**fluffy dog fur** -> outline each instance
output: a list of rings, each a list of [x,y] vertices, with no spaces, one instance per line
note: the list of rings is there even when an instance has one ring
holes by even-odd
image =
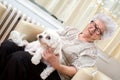
[[[43,53],[46,49],[48,47],[50,47],[54,49],[54,53],[59,55],[60,62],[62,62],[62,50],[61,52],[62,44],[60,36],[54,31],[52,30],[47,30],[42,33],[37,35],[37,40],[27,44],[27,46],[25,42],[26,48],[25,46],[25,51],[27,51],[32,55],[33,55],[32,59],[31,60],[32,63],[36,65],[40,63]],[[43,61],[47,66],[45,70],[44,68],[44,70],[40,75],[42,79],[46,79],[55,69],[47,63],[44,61]],[[19,40],[20,41],[23,39]]]

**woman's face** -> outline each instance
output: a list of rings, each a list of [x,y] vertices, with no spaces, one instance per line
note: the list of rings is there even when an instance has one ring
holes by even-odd
[[[103,33],[106,29],[105,24],[101,21],[97,19],[98,20],[94,20],[90,22],[87,26],[87,27],[84,31],[84,33],[88,38],[92,40],[92,41],[101,39],[101,37],[103,34]]]

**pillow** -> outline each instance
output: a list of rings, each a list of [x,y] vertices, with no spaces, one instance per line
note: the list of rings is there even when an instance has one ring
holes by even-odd
[[[71,80],[92,80],[93,78],[92,73],[90,73],[94,71],[94,69],[92,68],[81,68],[73,77]]]
[[[103,73],[99,71],[97,71],[97,72],[94,76],[93,80],[112,80],[112,79]]]
[[[0,20],[2,16],[6,10],[6,7],[0,3]]]
[[[15,30],[17,30],[17,31],[26,35],[24,38],[26,40],[30,42],[37,39],[36,37],[37,35],[38,34],[44,31],[44,29],[42,25],[40,26],[36,25],[32,23],[27,22],[23,20],[21,20],[16,27]]]

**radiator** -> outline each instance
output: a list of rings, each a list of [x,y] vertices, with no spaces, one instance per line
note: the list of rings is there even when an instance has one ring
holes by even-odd
[[[34,19],[33,21],[30,17],[27,16],[17,9],[13,7],[11,7],[13,6],[9,4],[5,1],[1,1],[2,4],[6,7],[6,11],[5,12],[0,20],[0,42],[2,42],[8,38],[11,31],[14,30],[17,25],[20,21],[21,20],[23,20],[34,24],[39,25],[39,23],[36,23]]]

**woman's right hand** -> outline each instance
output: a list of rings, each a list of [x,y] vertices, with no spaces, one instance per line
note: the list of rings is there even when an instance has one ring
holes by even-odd
[[[50,64],[55,68],[59,65],[60,65],[59,59],[59,55],[55,55],[53,52],[53,49],[49,47],[49,48],[46,49],[43,54],[43,59]]]
[[[53,52],[52,48],[48,48],[43,54],[43,59],[46,61],[50,64],[51,64],[51,66],[55,68],[55,69],[61,73],[71,77],[77,72],[77,69],[73,66],[68,66],[64,65],[59,62],[59,55],[55,55]]]

